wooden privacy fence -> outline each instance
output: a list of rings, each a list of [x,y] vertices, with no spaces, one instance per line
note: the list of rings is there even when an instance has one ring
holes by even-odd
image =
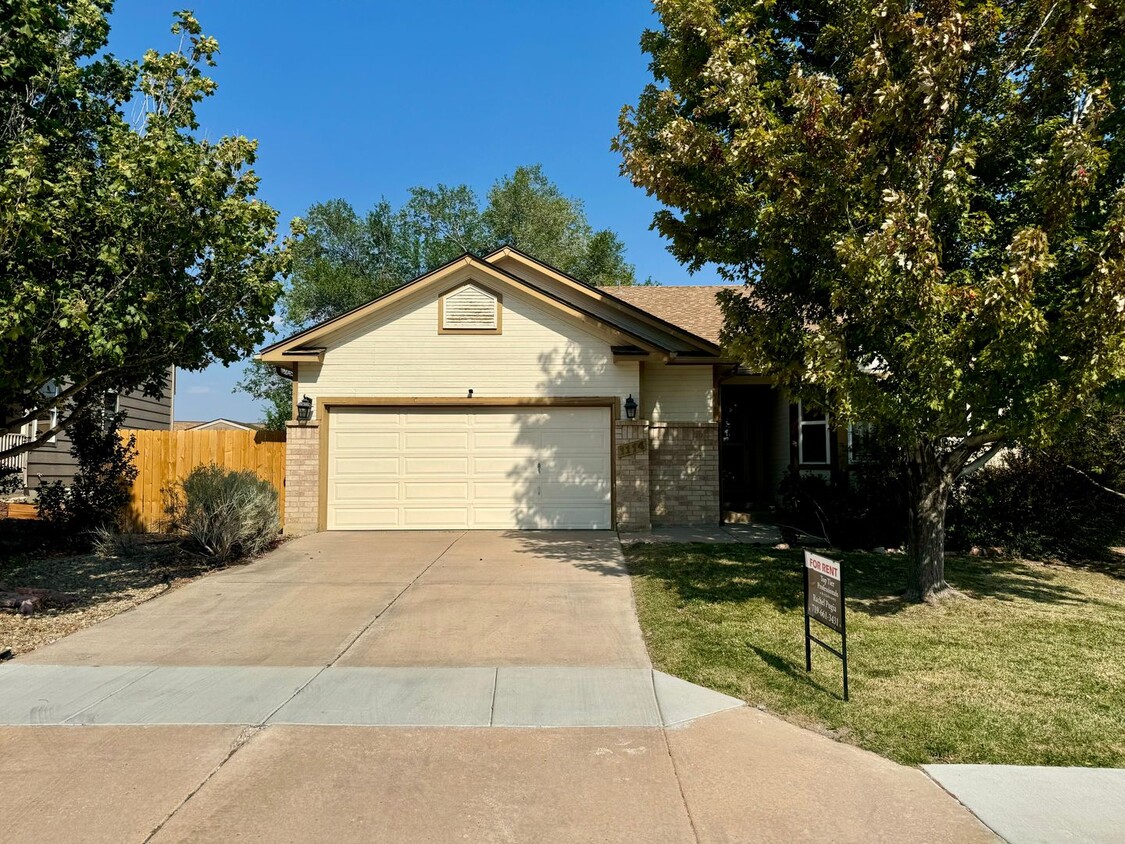
[[[158,530],[164,517],[164,488],[186,477],[193,468],[211,463],[233,470],[250,470],[271,483],[279,492],[280,513],[284,519],[285,475],[285,431],[192,430],[178,431],[156,430],[122,430],[121,434],[123,441],[135,435],[137,477],[133,485],[128,521],[137,530]]]

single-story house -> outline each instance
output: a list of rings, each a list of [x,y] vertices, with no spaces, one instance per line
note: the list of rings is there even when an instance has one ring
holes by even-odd
[[[466,254],[372,302],[266,347],[258,357],[293,379],[294,417],[287,430],[286,532],[362,529],[562,528],[640,530],[655,525],[715,524],[769,506],[789,465],[826,473],[839,462],[847,443],[822,414],[793,405],[762,378],[743,372],[718,346],[722,317],[713,287],[593,287],[508,246],[483,257]]]

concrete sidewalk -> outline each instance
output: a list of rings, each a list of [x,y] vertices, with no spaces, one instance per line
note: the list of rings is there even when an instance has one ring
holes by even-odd
[[[0,725],[229,725],[262,726],[268,724],[465,727],[647,727],[672,726],[743,705],[742,701],[649,669],[500,667],[496,668],[99,667],[14,664],[0,667]]]
[[[1125,769],[1072,768],[993,765],[928,765],[923,768],[928,774],[1010,844],[1050,844],[1067,841],[1095,844],[1116,844],[1125,840]]]

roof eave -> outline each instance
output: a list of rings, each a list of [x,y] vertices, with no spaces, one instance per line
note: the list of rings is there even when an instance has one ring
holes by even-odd
[[[713,355],[720,355],[722,350],[720,346],[682,327],[661,318],[613,294],[608,288],[598,287],[578,279],[559,269],[541,260],[522,252],[513,246],[505,245],[483,256],[484,261],[491,263],[489,259],[499,255],[509,255],[543,267],[550,272],[598,297],[608,297],[615,305],[619,305],[654,324],[654,326],[673,333],[687,340],[690,344],[697,345]]]

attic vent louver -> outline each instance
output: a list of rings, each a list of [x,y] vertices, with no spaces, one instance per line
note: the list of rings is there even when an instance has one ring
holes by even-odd
[[[496,330],[498,326],[498,303],[496,297],[482,289],[470,284],[462,287],[444,297],[442,313],[442,329],[447,330]]]

